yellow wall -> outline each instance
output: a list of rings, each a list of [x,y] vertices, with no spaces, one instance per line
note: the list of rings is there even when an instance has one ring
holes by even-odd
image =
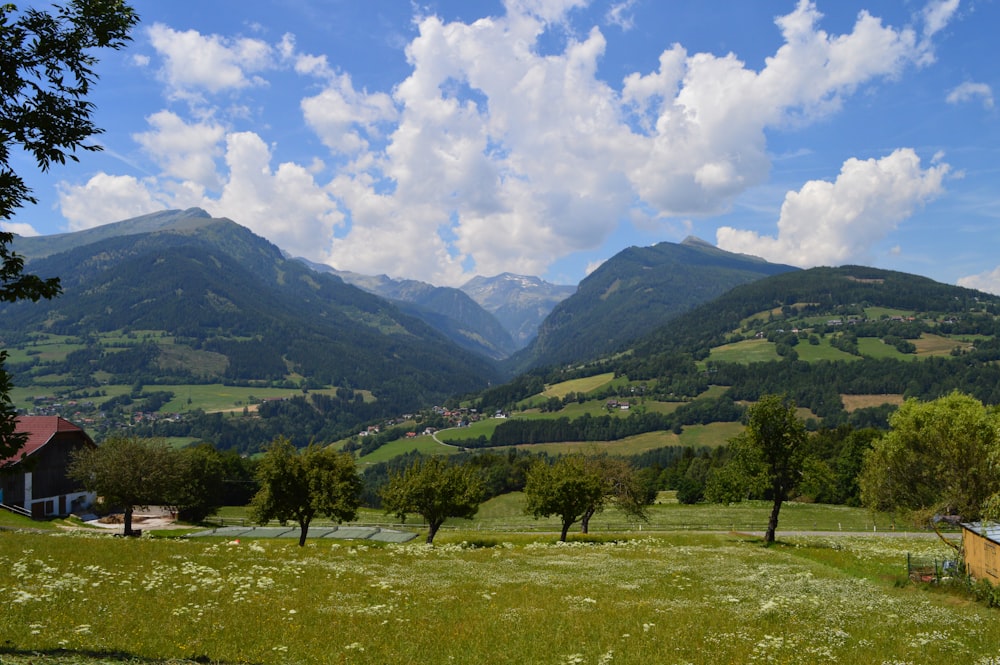
[[[1000,584],[1000,544],[986,538],[967,527],[963,527],[963,539],[964,559],[967,573],[976,579],[986,579],[995,585]]]

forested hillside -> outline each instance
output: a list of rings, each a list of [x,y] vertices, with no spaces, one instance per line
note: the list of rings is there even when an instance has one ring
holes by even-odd
[[[725,252],[697,239],[690,238],[679,244],[663,242],[651,247],[631,247],[612,257],[581,282],[575,294],[558,304],[539,329],[538,337],[529,347],[512,358],[509,364],[518,370],[591,360],[643,337],[675,317],[726,292],[733,287],[771,275],[797,270],[790,266],[769,263],[758,258]]]
[[[173,228],[157,215],[158,230],[114,234],[105,229],[96,241],[31,260],[29,269],[42,276],[59,276],[65,292],[52,302],[18,303],[3,307],[0,337],[12,351],[10,366],[17,385],[35,385],[39,395],[46,391],[93,395],[117,385],[146,387],[132,392],[140,396],[156,385],[227,383],[233,385],[311,389],[341,389],[343,398],[327,408],[328,419],[346,428],[377,418],[414,410],[460,391],[475,390],[497,377],[494,368],[480,356],[459,349],[438,332],[384,300],[283,257],[279,249],[231,221],[180,213],[180,224]]]
[[[861,267],[849,266],[789,272],[743,285],[676,318],[652,334],[606,358],[583,366],[532,373],[479,394],[475,405],[482,411],[540,408],[547,417],[515,418],[498,425],[489,435],[461,441],[472,447],[563,441],[610,441],[655,431],[681,433],[688,426],[740,420],[744,406],[766,394],[786,394],[805,410],[810,427],[885,427],[894,405],[906,398],[934,399],[957,389],[990,404],[1000,404],[1000,297],[939,283],[919,276]],[[554,384],[581,382],[585,377],[608,376],[598,387],[557,397],[545,390]],[[579,416],[580,408],[591,402],[606,402],[614,408],[588,410]]]

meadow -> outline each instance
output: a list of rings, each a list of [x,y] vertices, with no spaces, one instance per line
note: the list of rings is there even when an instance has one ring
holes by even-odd
[[[954,663],[992,665],[999,662],[1000,626],[996,611],[949,594],[904,583],[906,554],[944,558],[949,548],[927,538],[789,537],[767,549],[754,537],[739,534],[678,533],[608,536],[559,544],[551,536],[453,531],[441,535],[437,546],[311,541],[302,549],[292,540],[125,539],[77,533],[39,534],[0,531],[0,590],[7,601],[0,622],[2,663],[470,663],[622,664],[811,663]]]

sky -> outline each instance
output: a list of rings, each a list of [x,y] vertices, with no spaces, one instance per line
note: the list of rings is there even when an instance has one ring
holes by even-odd
[[[132,0],[141,18],[128,48],[102,54],[92,98],[103,151],[41,175],[26,155],[14,155],[14,168],[25,177],[40,202],[17,213],[3,228],[25,235],[63,234],[165,209],[200,208],[244,225],[291,254],[346,270],[458,287],[473,276],[511,272],[574,285],[621,249],[697,237],[723,248],[801,267],[864,264],[1000,293],[1000,45],[1000,0],[208,0]]]

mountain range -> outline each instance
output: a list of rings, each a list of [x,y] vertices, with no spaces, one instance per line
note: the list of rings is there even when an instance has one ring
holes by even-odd
[[[839,395],[865,392],[931,396],[951,387],[1000,402],[998,323],[1000,298],[914,276],[858,266],[801,270],[719,250],[697,239],[627,249],[607,261],[576,287],[559,287],[535,278],[507,274],[471,280],[460,289],[336,271],[297,259],[233,221],[194,209],[156,213],[76,233],[15,239],[12,249],[26,259],[27,272],[62,279],[63,295],[51,301],[13,303],[0,306],[0,343],[11,352],[8,364],[16,385],[47,393],[100,398],[98,410],[132,397],[151,411],[176,396],[177,386],[218,385],[300,390],[310,401],[269,407],[239,426],[220,420],[188,422],[183,436],[203,436],[252,452],[276,433],[292,433],[302,446],[316,436],[332,440],[369,422],[462,398],[482,408],[506,408],[540,391],[545,383],[594,374],[627,378],[627,388],[655,401],[694,401],[677,413],[676,426],[734,415],[733,400],[753,400],[763,391],[791,391],[798,402],[833,422],[847,418]],[[729,388],[706,408],[702,396],[713,381]],[[528,320],[551,308],[531,342]],[[269,428],[261,424],[272,415],[283,416]]]
[[[44,277],[59,276],[64,294],[50,301],[14,303],[3,308],[2,336],[9,347],[41,334],[72,338],[82,345],[64,358],[42,363],[36,356],[15,376],[23,382],[54,382],[69,374],[75,384],[128,380],[148,383],[225,381],[333,386],[363,390],[393,408],[413,408],[461,391],[474,390],[500,377],[488,358],[459,348],[435,329],[387,301],[285,257],[277,247],[230,220],[212,218],[202,210],[163,212],[77,233],[15,240],[13,249],[27,259],[27,270]],[[125,348],[111,348],[101,337],[146,331],[144,344],[119,343]]]

